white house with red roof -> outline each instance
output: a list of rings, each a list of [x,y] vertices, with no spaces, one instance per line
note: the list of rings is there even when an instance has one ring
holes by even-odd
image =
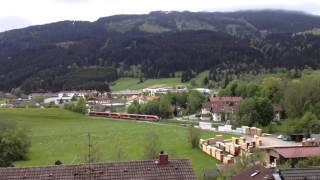
[[[209,101],[202,104],[201,120],[209,120],[221,122],[220,121],[230,120],[236,110],[236,109],[243,99],[241,98],[243,97],[235,96],[232,97],[230,96],[221,97],[214,96],[210,97]],[[280,104],[273,104],[274,114],[275,112],[274,120],[279,122],[282,117],[282,114],[284,110]]]
[[[202,106],[201,119],[204,120],[223,121],[228,119],[235,111],[237,107],[240,103],[242,101],[242,97],[218,97],[212,96],[214,97],[210,97],[210,101],[202,104]]]

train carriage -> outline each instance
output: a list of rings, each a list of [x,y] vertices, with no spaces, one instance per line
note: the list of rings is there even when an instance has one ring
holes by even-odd
[[[160,118],[158,116],[154,115],[136,114],[115,113],[111,112],[97,112],[91,111],[90,113],[89,111],[89,116],[102,117],[104,117],[118,119],[136,120],[143,121],[155,122],[159,120]]]

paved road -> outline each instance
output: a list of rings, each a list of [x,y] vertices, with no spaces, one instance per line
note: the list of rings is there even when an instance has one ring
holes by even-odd
[[[277,147],[287,147],[296,146],[300,146],[303,144],[292,141],[284,141],[280,139],[277,138],[276,135],[272,135],[270,136],[262,136],[260,137],[262,141],[262,146],[260,146],[260,148]],[[252,136],[244,135],[244,136],[247,140],[251,141],[253,138]]]

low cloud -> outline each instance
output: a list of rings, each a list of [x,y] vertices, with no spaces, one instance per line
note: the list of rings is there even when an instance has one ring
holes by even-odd
[[[69,3],[85,3],[90,1],[88,0],[54,0],[58,2]]]
[[[320,0],[285,0],[281,1],[277,0],[260,1],[254,0],[228,0],[224,1],[218,0],[140,0],[30,0],[26,1],[16,0],[1,0],[0,13],[0,31],[17,28],[24,27],[28,25],[41,24],[65,20],[81,20],[94,21],[99,18],[102,17],[119,14],[140,14],[158,10],[169,11],[173,10],[182,11],[186,10],[193,11],[227,11],[246,10],[269,9],[279,9],[299,11],[320,15]]]
[[[16,17],[0,17],[0,32],[2,32],[8,30],[21,28],[29,26],[32,23],[27,20],[22,18]]]

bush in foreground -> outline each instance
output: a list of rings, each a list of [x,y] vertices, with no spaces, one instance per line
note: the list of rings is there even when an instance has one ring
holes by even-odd
[[[191,145],[193,149],[197,148],[199,144],[199,142],[201,135],[201,130],[193,127],[192,125],[189,129],[189,142]]]
[[[20,127],[15,123],[16,122],[10,121],[0,120],[0,167],[4,167],[13,166],[12,162],[14,161],[27,159],[27,154],[31,145],[31,141],[26,128]]]

